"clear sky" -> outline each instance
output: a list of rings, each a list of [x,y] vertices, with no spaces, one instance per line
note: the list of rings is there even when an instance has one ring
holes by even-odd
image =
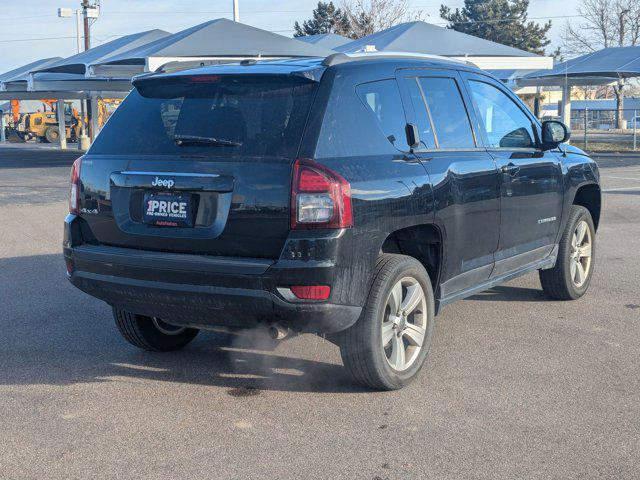
[[[75,18],[57,18],[57,7],[77,8],[81,0],[0,0],[0,73],[41,58],[56,56],[66,57],[76,53]],[[219,17],[232,17],[232,0],[102,0],[102,15],[93,26],[94,46],[122,35],[157,28],[173,32]],[[241,22],[292,37],[294,21],[309,18],[318,0],[239,0]],[[575,15],[579,0],[530,0],[529,17],[541,23],[550,18],[553,23],[551,34],[552,49],[559,45],[562,27],[568,18]],[[461,7],[464,0],[409,0],[413,10],[422,11],[431,23],[444,24],[438,13],[441,2],[453,7]],[[569,18],[574,23],[578,18]]]

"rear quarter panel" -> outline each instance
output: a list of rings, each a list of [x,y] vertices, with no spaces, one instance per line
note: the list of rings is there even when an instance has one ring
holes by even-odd
[[[361,83],[385,79],[395,79],[395,67],[368,69],[361,65],[327,69],[321,83],[303,142],[300,156],[314,159],[340,174],[351,184],[354,219],[354,226],[345,237],[337,257],[338,274],[335,280],[334,302],[362,305],[367,295],[373,270],[383,242],[391,232],[418,224],[433,223],[433,195],[428,175],[421,163],[411,154],[399,151],[386,139],[372,113],[362,102],[356,93],[355,86]]]

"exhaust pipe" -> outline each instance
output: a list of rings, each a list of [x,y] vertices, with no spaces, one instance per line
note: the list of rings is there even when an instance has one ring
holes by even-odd
[[[290,332],[289,329],[284,327],[279,324],[272,324],[269,328],[269,334],[272,339],[277,340],[282,340],[288,336]]]

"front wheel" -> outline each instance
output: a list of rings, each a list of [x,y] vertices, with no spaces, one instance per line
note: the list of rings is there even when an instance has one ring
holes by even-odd
[[[572,205],[568,221],[559,244],[558,255],[555,267],[551,269],[541,270],[539,274],[542,287],[545,293],[553,298],[563,300],[576,300],[585,294],[590,284],[594,268],[595,252],[595,228],[590,212],[584,207],[577,205]]]
[[[381,254],[378,259],[371,288],[361,316],[357,322],[342,334],[340,349],[344,365],[356,381],[371,388],[383,390],[393,390],[401,388],[415,378],[425,362],[430,346],[434,323],[434,297],[428,274],[420,262],[411,257],[393,254]]]
[[[136,347],[149,351],[164,352],[177,350],[182,348],[192,341],[195,337],[199,330],[191,328],[178,326],[169,324],[157,318],[139,315],[120,309],[114,308],[113,311],[115,322],[123,338]]]
[[[44,137],[47,143],[58,143],[60,139],[60,134],[58,128],[59,127],[50,127],[46,129]]]

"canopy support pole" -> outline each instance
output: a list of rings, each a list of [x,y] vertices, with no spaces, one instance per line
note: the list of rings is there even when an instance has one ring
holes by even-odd
[[[81,111],[80,114],[80,130],[78,138],[78,149],[84,151],[88,150],[90,144],[89,139],[87,135],[87,125],[85,121],[87,113],[86,104],[86,99],[81,99],[80,102]]]
[[[91,95],[90,100],[90,106],[89,110],[91,115],[90,119],[91,125],[91,142],[93,143],[99,132],[100,127],[99,126],[99,108],[98,99],[97,95]]]
[[[540,86],[536,86],[536,93],[534,99],[534,114],[537,119],[541,119],[541,98],[542,90]]]
[[[638,120],[640,117],[638,117],[636,108],[635,110],[634,108],[633,125],[633,151],[635,152],[637,149],[637,138]]]
[[[571,87],[565,83],[562,87],[562,99],[561,103],[562,111],[561,113],[563,124],[564,122],[569,128],[571,124]]]
[[[5,134],[4,111],[0,110],[0,142],[4,142],[6,141]]]
[[[80,123],[79,121],[80,129],[80,135],[82,136],[86,135],[86,127],[85,123],[86,113],[85,104],[86,100],[82,99],[80,101]]]
[[[63,99],[58,99],[57,102],[58,130],[59,128],[59,139],[60,149],[65,150],[67,149],[66,133],[65,116],[65,104]]]

